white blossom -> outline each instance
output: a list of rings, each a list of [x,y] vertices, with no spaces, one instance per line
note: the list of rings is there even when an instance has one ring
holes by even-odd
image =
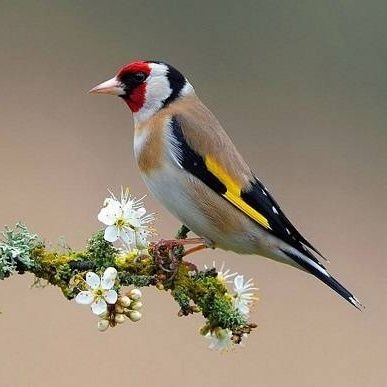
[[[257,299],[252,291],[257,290],[254,286],[253,281],[254,280],[250,279],[244,283],[244,275],[237,275],[234,279],[234,293],[235,291],[234,300],[234,306],[244,317],[248,317],[250,312],[251,307]]]
[[[152,234],[152,229],[151,224],[154,219],[153,214],[147,214],[141,199],[138,200],[130,195],[128,190],[121,190],[121,197],[119,201],[111,192],[111,197],[105,199],[104,206],[100,211],[97,219],[107,226],[104,233],[104,239],[110,242],[114,242],[120,240],[129,251],[135,248],[142,250],[146,249],[149,243],[148,239]]]
[[[88,272],[86,275],[86,284],[88,289],[79,293],[76,297],[75,300],[78,304],[91,305],[92,312],[97,315],[101,315],[107,312],[107,304],[115,304],[118,297],[117,292],[113,288],[117,274],[117,270],[112,267],[108,267],[104,272],[101,278],[95,272]]]
[[[230,329],[215,328],[215,329],[207,333],[205,337],[210,341],[209,345],[208,347],[213,350],[216,350],[221,352],[226,351],[228,351],[234,348],[235,344],[232,339],[232,333]]]

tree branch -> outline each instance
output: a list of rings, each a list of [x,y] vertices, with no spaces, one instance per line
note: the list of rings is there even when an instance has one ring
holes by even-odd
[[[112,243],[105,240],[103,231],[96,232],[88,241],[84,250],[75,251],[69,248],[48,249],[42,239],[30,232],[26,226],[19,223],[14,230],[6,228],[3,234],[3,240],[0,244],[0,279],[9,278],[13,273],[23,274],[28,272],[34,274],[38,280],[46,280],[49,284],[59,287],[66,298],[72,300],[80,293],[88,290],[87,279],[88,273],[93,272],[102,277],[107,268],[114,268],[117,273],[113,288],[118,293],[119,299],[113,304],[109,304],[107,311],[103,317],[104,324],[99,321],[99,327],[114,326],[123,321],[123,313],[136,322],[130,306],[140,308],[142,304],[133,298],[130,305],[127,299],[130,292],[124,295],[122,288],[128,286],[140,287],[154,286],[171,294],[179,306],[178,316],[187,316],[193,313],[201,313],[206,321],[201,333],[215,340],[217,345],[223,341],[227,343],[219,349],[231,344],[239,344],[244,336],[250,333],[256,324],[247,322],[246,314],[241,313],[235,302],[237,295],[229,292],[226,285],[228,276],[219,275],[215,267],[205,270],[200,270],[192,263],[184,259],[185,251],[178,239],[186,239],[189,229],[183,225],[177,234],[177,239],[174,243],[152,242],[147,249],[141,251],[134,249],[130,251],[123,251],[115,247]],[[137,312],[136,317],[142,316]]]

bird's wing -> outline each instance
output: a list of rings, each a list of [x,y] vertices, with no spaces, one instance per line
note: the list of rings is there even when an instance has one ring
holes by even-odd
[[[204,136],[199,126],[202,120],[190,119],[190,115],[176,114],[171,121],[171,140],[173,156],[181,168],[192,174],[267,231],[301,252],[315,262],[322,266],[310,249],[322,257],[321,253],[308,242],[297,230],[285,215],[277,203],[265,187],[251,172],[247,165],[243,160],[227,135],[216,120],[215,124],[219,126],[211,130],[207,121],[205,131],[206,138],[202,144],[198,143],[196,136]],[[236,171],[234,163],[239,164]],[[218,145],[214,147],[214,143]]]

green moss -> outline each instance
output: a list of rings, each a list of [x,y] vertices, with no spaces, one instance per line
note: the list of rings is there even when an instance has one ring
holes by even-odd
[[[70,265],[75,262],[80,262],[85,255],[81,252],[73,252],[69,251],[68,254],[64,254],[47,250],[43,244],[33,247],[31,251],[31,256],[36,263],[36,265],[33,272],[37,278],[45,279],[47,281],[52,285],[60,287],[65,297],[70,299],[75,296],[75,288],[71,284],[71,280],[74,275],[74,270]]]
[[[139,252],[136,250],[130,252],[126,254],[121,254],[116,256],[114,262],[115,266],[120,269],[137,275],[152,275],[156,272],[156,267],[154,261],[152,257],[148,255],[139,255]]]
[[[214,293],[202,299],[199,304],[202,309],[203,316],[207,318],[211,326],[215,327],[228,328],[232,330],[246,323],[246,321],[234,307],[232,301],[231,297],[228,295],[221,295]]]
[[[55,286],[59,286],[66,298],[72,298],[75,296],[74,289],[71,285],[71,280],[73,276],[73,273],[68,263],[56,264],[48,264],[40,265],[38,269],[34,273],[37,278],[44,279],[49,283]]]
[[[193,277],[191,274],[191,267],[187,264],[184,262],[182,262],[178,264],[177,270],[173,280],[173,286],[176,288],[180,287],[193,290],[194,288],[194,282]]]
[[[100,269],[106,268],[111,266],[115,266],[115,258],[118,253],[118,249],[115,248],[112,243],[105,240],[103,231],[99,231],[92,236],[88,241],[86,250],[84,254],[89,259],[95,262],[96,266],[102,268]]]
[[[148,275],[137,275],[124,272],[120,272],[119,275],[120,284],[123,286],[127,286],[132,285],[136,287],[140,287],[149,286],[154,284],[154,276]]]
[[[200,272],[196,275],[192,275],[191,266],[183,261],[179,266],[172,286],[172,295],[178,303],[183,313],[187,316],[192,308],[190,305],[192,302],[198,306],[202,312],[203,316],[208,319],[208,324],[212,327],[217,327],[233,329],[246,323],[246,321],[234,307],[232,297],[228,294],[227,290],[222,281],[220,281],[212,271],[206,272]]]
[[[190,312],[190,301],[191,299],[188,293],[184,287],[176,287],[172,292],[172,294],[174,298],[179,305],[183,314],[187,316]]]
[[[55,252],[49,252],[42,249],[38,257],[38,262],[42,265],[46,265],[59,266],[65,264],[67,264],[72,261],[76,259],[74,256],[68,255],[62,255]]]

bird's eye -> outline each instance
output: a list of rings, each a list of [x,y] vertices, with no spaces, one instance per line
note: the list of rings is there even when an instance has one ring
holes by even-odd
[[[142,72],[138,72],[133,74],[133,78],[134,78],[136,82],[142,82],[146,79],[146,75]]]

